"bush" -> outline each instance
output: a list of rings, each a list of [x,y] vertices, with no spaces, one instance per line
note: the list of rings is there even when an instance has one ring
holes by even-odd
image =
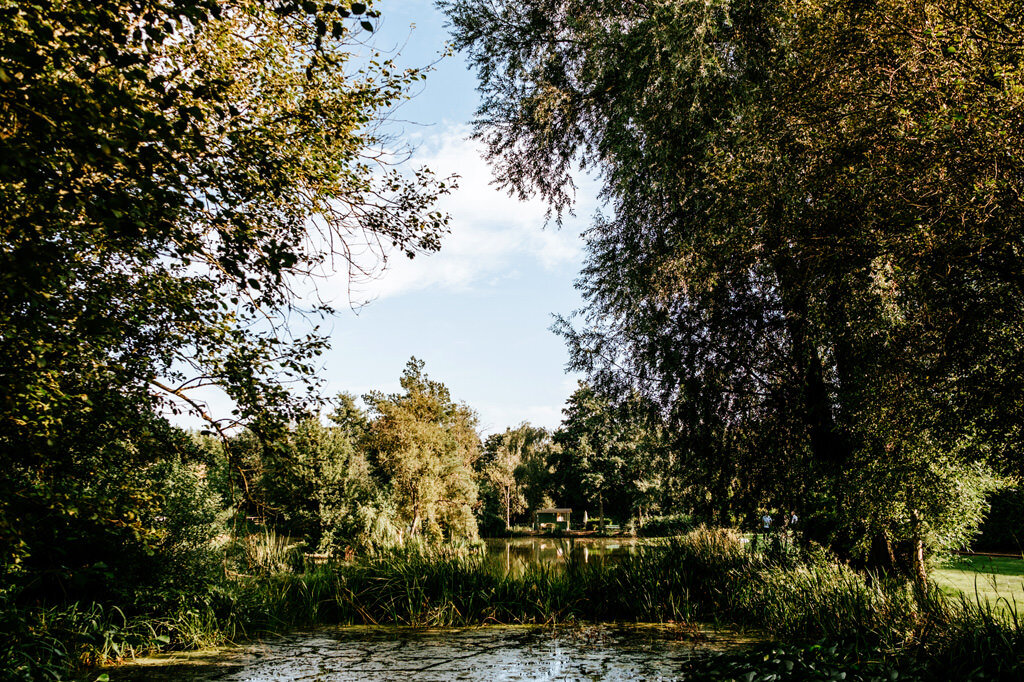
[[[691,516],[686,514],[675,514],[671,515],[649,517],[639,528],[637,532],[640,537],[666,537],[682,535],[694,529],[695,525]]]
[[[981,524],[976,538],[971,547],[978,551],[1017,553],[1024,553],[1024,487],[1006,488],[992,493],[989,498],[990,511]]]
[[[223,575],[222,554],[215,541],[225,532],[225,524],[230,512],[223,511],[220,496],[207,482],[203,465],[172,460],[155,465],[150,471],[151,488],[159,500],[154,516],[147,523],[154,528],[158,538],[154,552],[145,563],[146,571],[140,575],[135,598],[136,609],[147,612],[160,612],[172,607],[190,595],[206,593]]]

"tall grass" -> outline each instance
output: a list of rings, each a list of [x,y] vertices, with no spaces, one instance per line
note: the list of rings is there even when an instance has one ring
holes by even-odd
[[[312,624],[394,624],[418,626],[461,626],[494,623],[563,623],[579,621],[712,622],[755,628],[771,639],[797,643],[825,640],[877,656],[915,660],[938,679],[949,679],[947,673],[962,674],[965,680],[979,670],[997,677],[1020,673],[1024,635],[1015,611],[945,596],[934,588],[920,589],[899,581],[864,575],[829,559],[824,553],[751,552],[732,531],[700,528],[685,536],[638,551],[618,564],[585,564],[569,560],[561,567],[535,566],[520,574],[509,574],[477,553],[433,551],[419,545],[383,551],[352,564],[323,565],[302,573],[283,571],[236,576],[216,593],[162,617],[127,619],[112,610],[91,611],[75,608],[32,617],[35,639],[50,661],[93,661],[132,654],[147,648],[194,647]],[[282,543],[268,540],[260,565],[280,565]]]
[[[240,539],[238,543],[242,552],[245,566],[249,572],[267,575],[271,574],[288,573],[303,564],[303,556],[301,551],[304,547],[304,543],[294,542],[286,536],[280,535],[271,529],[265,528],[258,532],[247,535]]]

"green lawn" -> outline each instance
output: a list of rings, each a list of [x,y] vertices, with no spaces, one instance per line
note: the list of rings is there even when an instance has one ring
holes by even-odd
[[[932,577],[945,592],[952,594],[962,592],[972,598],[977,597],[994,605],[1009,606],[1020,612],[1024,612],[1024,560],[1017,558],[974,556],[963,556],[955,559],[933,571]]]

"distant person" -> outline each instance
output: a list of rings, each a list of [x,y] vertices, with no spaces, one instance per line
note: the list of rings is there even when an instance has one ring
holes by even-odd
[[[766,533],[770,530],[772,522],[772,518],[766,511],[761,519],[763,531]]]
[[[795,529],[799,519],[795,511],[791,511],[788,518],[788,521],[785,535],[792,543],[795,539]]]

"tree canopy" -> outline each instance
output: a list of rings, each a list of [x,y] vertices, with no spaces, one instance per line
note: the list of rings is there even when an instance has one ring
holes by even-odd
[[[967,527],[978,517],[980,491],[991,481],[987,467],[1019,471],[1024,345],[1021,167],[1024,103],[1021,7],[1010,0],[971,2],[730,0],[623,3],[529,0],[525,3],[444,1],[458,42],[476,66],[484,98],[475,132],[486,144],[500,184],[523,195],[540,194],[559,212],[571,207],[572,174],[578,165],[599,171],[611,212],[587,232],[589,258],[579,285],[587,303],[578,326],[562,321],[575,366],[612,395],[638,391],[659,402],[675,433],[676,447],[705,474],[705,485],[727,497],[742,488],[793,501],[836,548],[866,547],[871,537],[955,545],[965,536],[951,531],[948,509]],[[885,490],[886,504],[857,505],[863,492]]]
[[[425,72],[400,68],[365,44],[379,14],[364,3],[341,4],[287,0],[60,0],[41,3],[1,2],[0,7],[0,348],[0,462],[4,469],[0,522],[5,560],[28,551],[20,535],[40,514],[72,517],[91,498],[111,524],[137,522],[122,517],[135,493],[125,490],[131,467],[159,457],[152,443],[161,409],[196,411],[218,427],[245,423],[258,430],[283,417],[301,416],[307,388],[316,386],[315,362],[327,342],[315,323],[332,310],[312,293],[316,278],[342,264],[354,276],[369,266],[357,256],[368,249],[378,254],[434,252],[447,228],[447,217],[433,209],[433,202],[450,187],[425,170],[394,167],[395,149],[377,126]],[[237,406],[233,415],[212,414],[192,391],[219,386]],[[101,472],[117,472],[107,487],[94,485]]]
[[[439,538],[476,538],[476,521],[472,512],[478,496],[473,464],[480,454],[479,437],[476,432],[476,415],[467,405],[454,403],[445,384],[430,379],[424,372],[425,362],[411,358],[401,378],[402,393],[387,395],[373,391],[364,397],[374,418],[369,427],[366,439],[371,458],[380,471],[401,516],[407,537],[423,534]]]
[[[555,449],[550,432],[546,429],[525,422],[514,428],[508,427],[504,432],[491,434],[484,442],[482,454],[475,466],[481,482],[481,497],[493,496],[495,509],[484,511],[485,518],[488,513],[501,517],[501,531],[511,528],[514,520],[525,512],[537,510],[549,492],[550,480],[549,461]]]

